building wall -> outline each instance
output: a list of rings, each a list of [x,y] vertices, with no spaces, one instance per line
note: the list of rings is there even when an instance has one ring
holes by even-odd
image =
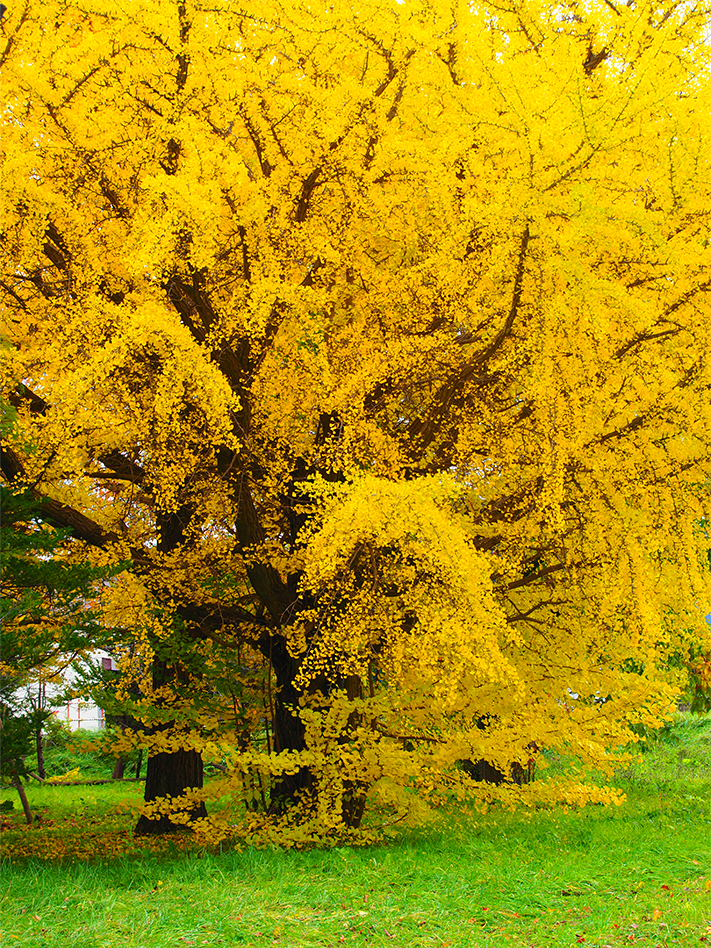
[[[61,707],[52,709],[53,714],[60,720],[66,723],[73,730],[80,728],[92,730],[99,730],[105,726],[104,711],[88,699],[74,699]]]
[[[99,730],[105,726],[105,717],[103,709],[99,708],[89,697],[76,697],[60,705],[52,707],[54,699],[76,680],[75,672],[70,668],[64,673],[62,683],[46,682],[36,682],[21,691],[17,696],[35,707],[49,708],[58,719],[64,722],[73,730],[80,728],[91,730]],[[115,668],[114,660],[103,650],[98,650],[89,656],[93,662],[100,661],[105,669]]]

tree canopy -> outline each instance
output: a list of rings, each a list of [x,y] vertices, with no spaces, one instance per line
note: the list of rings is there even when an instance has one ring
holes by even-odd
[[[272,779],[272,810],[301,793],[325,824],[356,823],[366,789],[460,787],[460,761],[486,759],[504,771],[539,747],[561,746],[596,767],[630,739],[630,723],[657,720],[672,704],[689,646],[708,638],[708,567],[698,526],[708,501],[711,157],[708,7],[698,2],[395,2],[145,1],[29,2],[12,6],[4,20],[2,154],[5,196],[2,253],[6,396],[18,409],[21,429],[2,457],[6,478],[52,497],[46,516],[71,527],[96,564],[131,559],[133,567],[106,597],[115,622],[133,630],[154,660],[153,696],[179,714],[164,688],[209,680],[209,655],[253,648],[274,673],[273,745],[245,750]],[[194,719],[178,739],[169,728],[151,732],[155,753],[201,752],[217,733]]]

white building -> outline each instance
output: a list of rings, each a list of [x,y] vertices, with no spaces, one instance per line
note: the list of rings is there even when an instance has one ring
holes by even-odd
[[[76,672],[69,666],[63,674],[61,683],[50,681],[36,681],[17,692],[17,697],[24,704],[38,708],[48,708],[56,718],[64,722],[73,730],[79,729],[98,730],[105,726],[104,710],[96,705],[90,697],[75,697],[58,706],[52,701],[74,683],[77,679]],[[90,659],[94,662],[100,662],[105,669],[116,669],[115,660],[101,649],[90,654]]]

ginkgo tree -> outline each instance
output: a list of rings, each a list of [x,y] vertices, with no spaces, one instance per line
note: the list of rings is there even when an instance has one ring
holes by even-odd
[[[21,436],[2,455],[7,480],[42,491],[50,518],[69,526],[97,564],[131,559],[132,567],[106,596],[111,622],[132,629],[154,671],[133,714],[147,722],[142,738],[151,749],[142,830],[167,828],[168,794],[183,807],[177,821],[204,818],[201,753],[229,754],[230,734],[210,701],[211,656],[252,648],[270,667],[273,739],[240,749],[215,793],[240,792],[247,771],[266,777],[272,813],[287,813],[296,799],[321,829],[360,823],[366,793],[461,791],[469,777],[459,762],[486,760],[504,776],[541,747],[558,747],[598,768],[630,740],[630,724],[657,721],[672,706],[688,650],[707,639],[708,569],[696,530],[708,498],[711,156],[708,7],[695,0],[445,2],[441,0],[142,2],[29,0],[13,4],[2,21],[4,205],[2,283],[6,392],[21,417]]]

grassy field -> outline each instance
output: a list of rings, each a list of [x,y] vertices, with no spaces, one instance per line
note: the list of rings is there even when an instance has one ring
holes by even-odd
[[[183,843],[160,843],[150,848],[130,835],[131,814],[116,809],[119,799],[140,794],[140,785],[29,788],[32,802],[42,817],[35,828],[23,828],[18,814],[5,818],[0,926],[3,945],[151,948],[192,945],[225,946],[433,946],[551,948],[562,946],[711,946],[711,719],[685,716],[659,736],[651,737],[640,762],[618,776],[617,783],[629,796],[623,807],[591,807],[578,811],[451,814],[438,826],[402,832],[389,846],[300,852],[279,850],[207,853]]]

